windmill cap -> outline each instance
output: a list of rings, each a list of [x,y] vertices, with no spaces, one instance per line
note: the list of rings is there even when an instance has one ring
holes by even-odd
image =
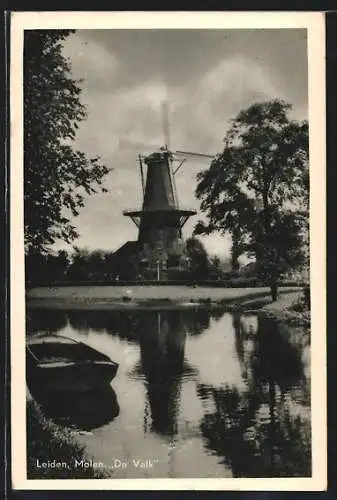
[[[160,163],[164,160],[169,156],[171,156],[171,153],[165,150],[161,152],[156,152],[149,154],[151,155],[146,156],[144,160],[146,164],[151,163]]]

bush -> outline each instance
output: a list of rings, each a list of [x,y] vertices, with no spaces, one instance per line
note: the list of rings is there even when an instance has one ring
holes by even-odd
[[[205,304],[210,304],[212,302],[211,298],[207,297],[208,298],[203,298],[199,299],[199,302]]]
[[[310,289],[308,286],[303,288],[303,293],[298,299],[298,300],[294,302],[290,308],[293,311],[301,313],[310,311]]]

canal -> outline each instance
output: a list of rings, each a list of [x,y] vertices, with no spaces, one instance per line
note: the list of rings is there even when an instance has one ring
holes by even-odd
[[[302,348],[288,342],[283,325],[272,318],[254,314],[230,313],[220,309],[187,308],[178,310],[126,310],[116,311],[54,310],[32,309],[27,312],[27,335],[33,335],[43,332],[65,335],[84,342],[106,354],[120,364],[117,376],[108,387],[84,393],[34,395],[44,412],[58,424],[72,428],[81,444],[85,445],[88,456],[112,469],[112,477],[122,478],[169,477],[302,477],[311,475],[310,394],[310,364],[309,347]]]

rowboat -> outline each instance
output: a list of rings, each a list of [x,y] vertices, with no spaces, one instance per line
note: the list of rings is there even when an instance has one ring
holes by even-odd
[[[27,382],[39,385],[51,391],[62,390],[60,391],[88,390],[96,388],[110,382],[116,375],[118,368],[118,364],[110,359],[109,357],[84,343],[65,336],[48,334],[31,337],[27,342],[26,347],[26,366]]]

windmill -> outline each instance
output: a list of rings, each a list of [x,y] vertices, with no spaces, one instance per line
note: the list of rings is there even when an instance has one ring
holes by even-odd
[[[131,218],[138,228],[139,262],[145,269],[152,269],[156,274],[157,279],[164,279],[167,269],[181,268],[183,251],[182,228],[190,217],[196,214],[196,210],[182,207],[179,205],[175,181],[175,176],[189,155],[212,159],[213,155],[183,151],[176,151],[172,152],[169,148],[169,129],[167,108],[164,102],[163,109],[163,125],[165,140],[165,145],[158,150],[146,156],[139,154],[138,158],[143,198],[142,208],[123,211],[123,215]],[[180,162],[177,166],[173,165],[176,161]]]

